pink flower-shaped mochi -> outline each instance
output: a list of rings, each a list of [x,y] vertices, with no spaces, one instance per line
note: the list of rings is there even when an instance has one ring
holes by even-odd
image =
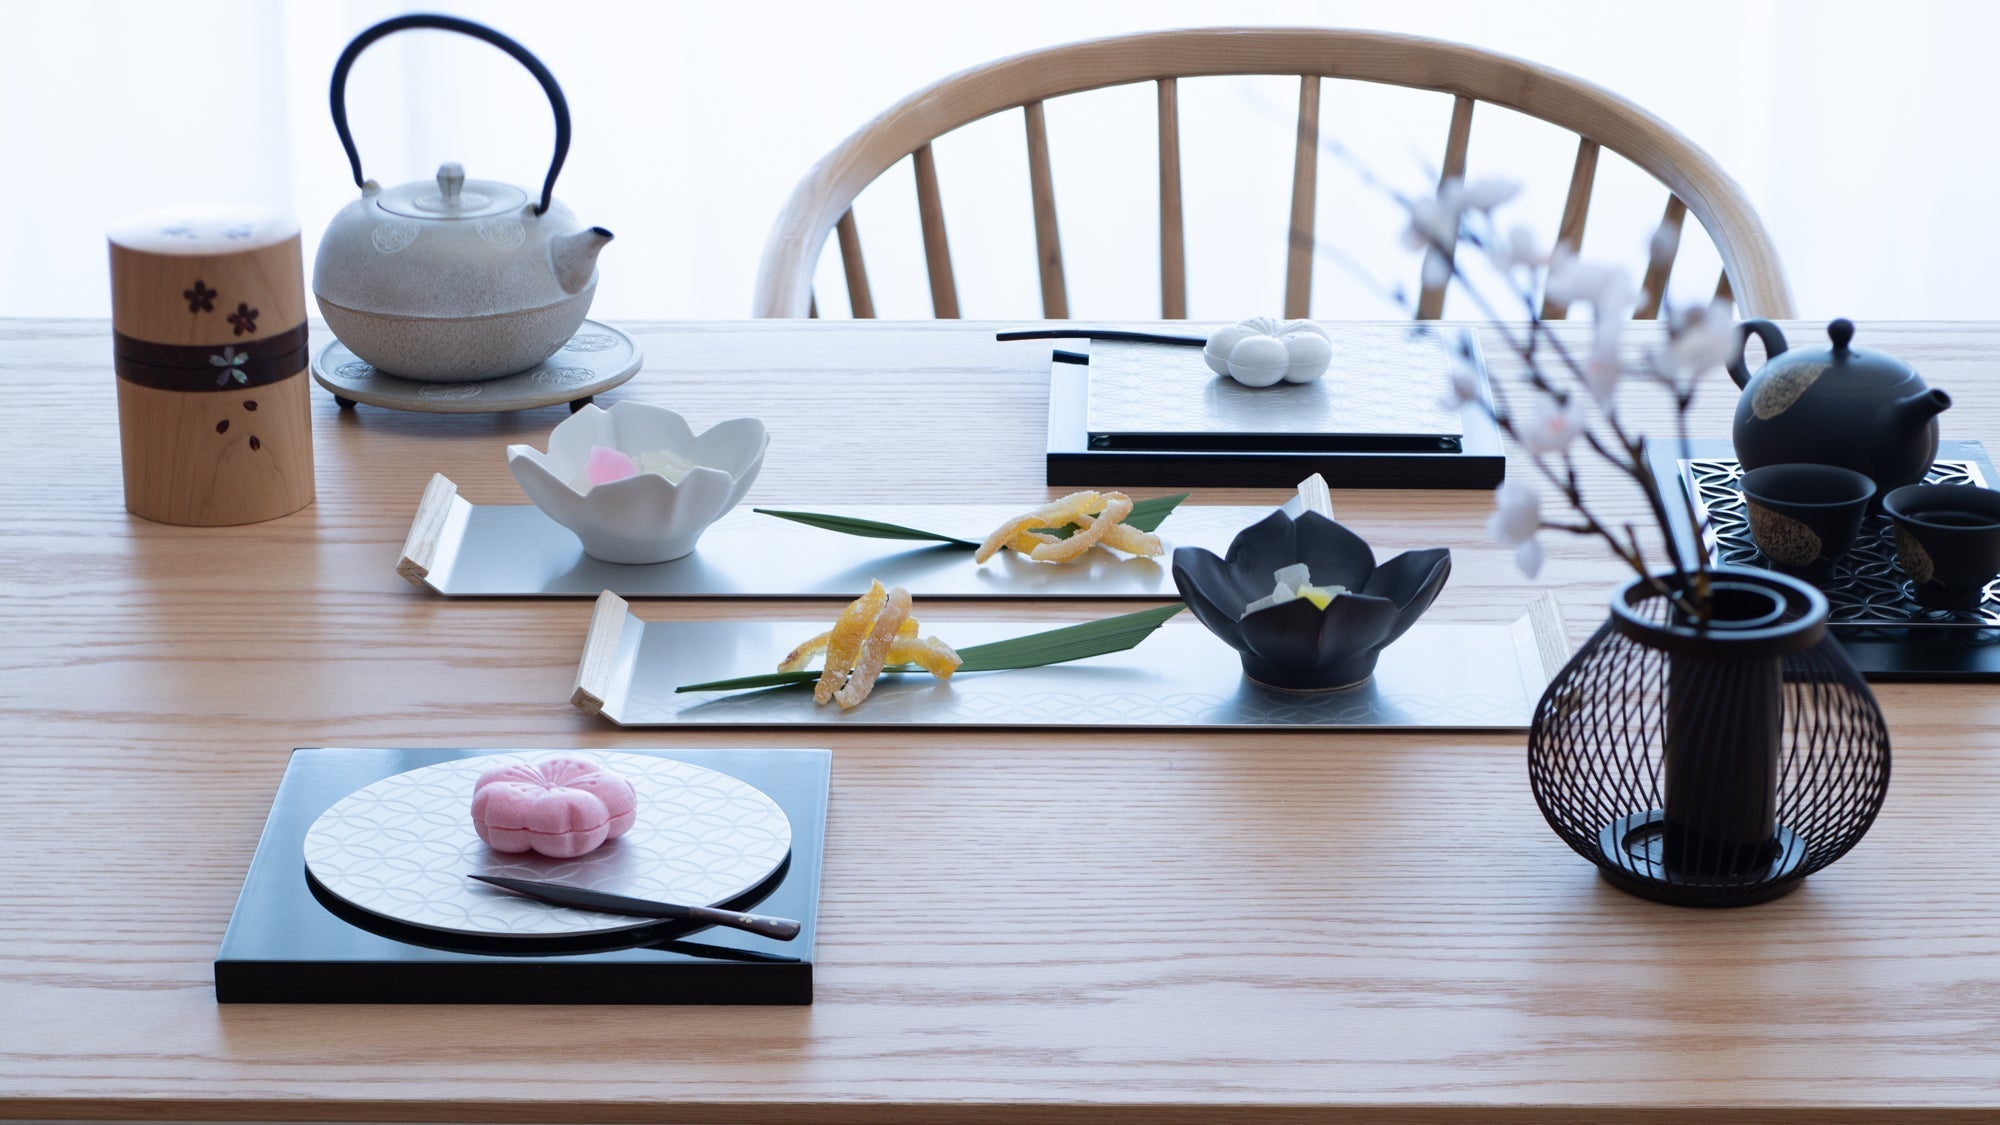
[[[593,444],[586,460],[585,473],[589,483],[593,486],[610,483],[637,475],[640,470],[632,457],[615,448]]]
[[[471,809],[475,829],[480,839],[497,851],[508,853],[534,852],[556,858],[576,858],[595,850],[607,840],[622,836],[635,822],[636,794],[630,783],[589,758],[565,755],[534,762],[510,765],[486,771],[476,782]]]

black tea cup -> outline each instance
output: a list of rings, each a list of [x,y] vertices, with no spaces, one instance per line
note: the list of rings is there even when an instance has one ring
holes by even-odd
[[[1745,500],[1751,536],[1775,570],[1819,583],[1830,576],[1834,563],[1850,549],[1877,489],[1872,479],[1863,473],[1833,465],[1793,463],[1767,466],[1743,473],[1739,486]]]
[[[1922,606],[1937,609],[1966,610],[1979,608],[1985,585],[2000,573],[2000,491],[1968,485],[1910,485],[1890,491],[1882,504],[1894,525],[1898,564],[1911,581],[1912,594]]]

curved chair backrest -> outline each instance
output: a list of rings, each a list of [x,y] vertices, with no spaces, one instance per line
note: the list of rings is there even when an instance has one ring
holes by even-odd
[[[1047,98],[1113,86],[1153,81],[1158,91],[1162,315],[1170,320],[1187,316],[1176,80],[1186,76],[1299,75],[1300,94],[1284,316],[1306,317],[1310,294],[1321,78],[1356,80],[1441,92],[1455,97],[1442,168],[1443,177],[1463,176],[1474,105],[1487,101],[1573,131],[1580,140],[1557,241],[1574,251],[1581,243],[1600,149],[1617,152],[1670,189],[1663,220],[1675,248],[1685,215],[1692,211],[1717,247],[1724,269],[1717,295],[1734,299],[1745,317],[1793,317],[1793,301],[1775,247],[1741,188],[1705,152],[1660,119],[1611,91],[1568,75],[1480,48],[1414,36],[1334,29],[1221,29],[1155,32],[1101,39],[1029,52],[961,72],[911,95],[856,132],[815,165],[796,187],[767,239],[758,277],[754,316],[799,318],[810,313],[812,276],[829,233],[838,233],[854,316],[874,315],[851,204],[861,191],[902,158],[913,157],[918,208],[936,316],[957,317],[958,301],[930,141],[970,122],[1016,107],[1024,111],[1044,313],[1051,320],[1069,317],[1043,108]],[[1649,267],[1638,317],[1657,316],[1672,264],[1672,253]],[[1421,292],[1416,314],[1431,320],[1441,315],[1446,281]],[[1545,301],[1543,315],[1560,319],[1565,309]]]

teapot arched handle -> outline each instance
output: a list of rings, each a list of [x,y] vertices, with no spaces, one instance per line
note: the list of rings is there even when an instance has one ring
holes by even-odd
[[[1764,344],[1767,352],[1766,363],[1788,350],[1788,342],[1778,325],[1766,319],[1753,319],[1739,323],[1737,327],[1737,342],[1733,357],[1726,365],[1728,373],[1739,389],[1745,388],[1752,377],[1745,360],[1745,351],[1749,338],[1755,334]]]
[[[571,124],[566,99],[550,70],[520,43],[488,27],[465,19],[440,15],[418,14],[389,19],[364,30],[349,43],[337,60],[331,79],[330,99],[333,122],[351,166],[356,186],[364,186],[365,179],[347,118],[344,94],[350,68],[363,50],[385,36],[407,29],[435,29],[461,33],[496,46],[520,62],[538,81],[551,102],[556,130],[554,152],[535,213],[544,214],[552,204],[553,186],[565,160],[571,137]]]

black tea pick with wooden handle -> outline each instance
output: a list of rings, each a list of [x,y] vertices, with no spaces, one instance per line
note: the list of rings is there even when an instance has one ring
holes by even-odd
[[[737,929],[784,941],[794,940],[801,931],[801,924],[794,920],[701,906],[693,906],[621,896],[560,883],[475,874],[467,877],[546,903],[613,914],[694,922]]]

